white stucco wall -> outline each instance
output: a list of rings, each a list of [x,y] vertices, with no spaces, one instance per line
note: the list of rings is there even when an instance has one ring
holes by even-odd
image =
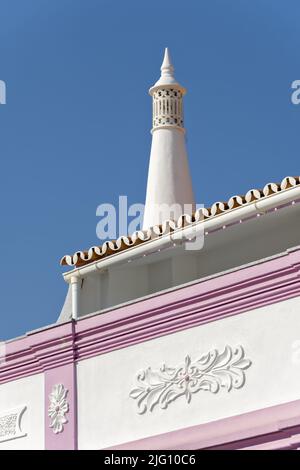
[[[204,423],[293,400],[299,399],[300,380],[300,339],[300,297],[258,309],[153,340],[82,361],[78,365],[78,405],[79,449],[98,449],[198,424]],[[164,363],[170,366],[177,366],[183,363],[185,357],[188,353],[195,359],[215,348],[221,351],[226,344],[232,346],[243,345],[245,354],[253,363],[246,371],[246,382],[243,388],[228,392],[223,389],[216,394],[200,391],[193,395],[189,405],[183,396],[171,403],[167,409],[163,410],[157,407],[151,412],[139,415],[136,410],[136,402],[128,396],[134,386],[137,372],[150,366],[156,370]]]
[[[299,245],[300,221],[300,208],[296,205],[285,208],[231,227],[209,234],[205,239],[202,249],[196,250],[186,250],[184,244],[158,252],[153,252],[145,257],[134,260],[130,263],[121,263],[95,274],[86,275],[80,290],[80,316],[97,312],[168,289],[172,288],[242,267],[250,263],[258,262],[272,256],[281,255],[291,248]],[[71,319],[71,305],[70,290],[67,296],[62,312],[58,321],[65,321]]]
[[[27,406],[21,420],[21,431],[27,435],[16,439],[0,442],[0,450],[44,449],[44,379],[43,374],[38,374],[0,385],[0,416],[4,413],[12,411],[21,406]]]

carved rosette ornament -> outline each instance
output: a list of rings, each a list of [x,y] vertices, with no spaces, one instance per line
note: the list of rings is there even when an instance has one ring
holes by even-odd
[[[68,402],[66,398],[68,391],[62,384],[57,384],[53,386],[53,387],[51,392],[49,396],[49,402],[48,415],[50,419],[50,427],[56,435],[64,430],[64,424],[68,422],[66,418],[66,414],[69,410],[69,406]]]
[[[188,354],[186,357],[184,364],[177,367],[170,367],[164,364],[157,370],[152,370],[150,367],[140,372],[137,376],[137,387],[130,392],[130,397],[136,400],[139,415],[152,410],[157,404],[163,409],[167,408],[170,403],[181,396],[185,397],[187,402],[190,403],[193,394],[201,390],[216,393],[222,388],[226,389],[228,392],[235,388],[236,389],[241,388],[245,382],[245,369],[249,368],[251,364],[250,360],[245,358],[243,347],[241,346],[234,348],[227,345],[221,353],[217,350],[213,350],[203,355],[198,359],[193,362]]]

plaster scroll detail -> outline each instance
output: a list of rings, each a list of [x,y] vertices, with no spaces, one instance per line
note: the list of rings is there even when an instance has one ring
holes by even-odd
[[[21,422],[22,416],[26,409],[26,406],[22,406],[12,410],[4,412],[5,413],[0,413],[0,442],[2,442],[26,436],[26,433],[21,430]]]
[[[250,360],[245,358],[244,350],[242,346],[232,347],[227,345],[222,353],[215,349],[210,351],[194,361],[187,355],[183,364],[176,367],[171,367],[164,364],[158,369],[154,370],[150,367],[138,373],[136,378],[137,382],[136,388],[132,389],[129,396],[136,401],[138,414],[142,414],[148,411],[152,411],[157,404],[163,409],[167,408],[169,404],[181,396],[184,396],[187,402],[190,403],[193,394],[201,390],[213,393],[218,393],[222,387],[229,392],[233,389],[241,388],[245,382],[245,369],[249,368],[251,364]]]

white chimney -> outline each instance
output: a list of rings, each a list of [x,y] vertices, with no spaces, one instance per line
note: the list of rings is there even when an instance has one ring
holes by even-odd
[[[147,187],[146,201],[143,225],[143,229],[147,229],[170,218],[175,220],[184,213],[192,213],[195,209],[195,204],[185,142],[185,132],[183,118],[183,97],[187,91],[174,79],[174,70],[167,47],[161,68],[161,77],[149,91],[153,101],[153,115],[152,142]]]

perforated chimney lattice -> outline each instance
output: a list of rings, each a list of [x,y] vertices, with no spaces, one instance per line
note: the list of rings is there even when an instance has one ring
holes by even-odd
[[[165,126],[184,127],[183,115],[182,96],[183,96],[181,91],[173,88],[161,88],[153,92],[153,128]]]

